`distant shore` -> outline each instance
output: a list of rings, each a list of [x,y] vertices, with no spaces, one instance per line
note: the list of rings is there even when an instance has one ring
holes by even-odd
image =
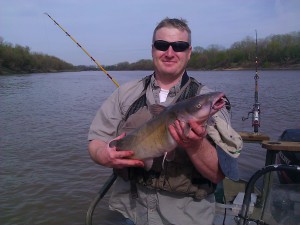
[[[293,65],[286,66],[282,67],[278,66],[273,66],[269,68],[262,68],[258,67],[258,70],[300,70],[300,64],[295,64]],[[220,69],[221,70],[228,71],[226,70],[231,71],[248,70],[255,70],[255,68],[251,68],[235,67],[231,67],[233,68],[228,68]],[[219,69],[214,69],[214,70],[218,70]]]
[[[14,71],[1,68],[0,72],[0,76],[3,75],[25,74],[44,73],[51,73],[70,72],[74,72],[87,71],[85,70],[61,70],[41,71],[32,71],[28,72],[24,71]],[[191,69],[187,69],[190,71],[240,71],[251,70],[255,70],[255,68],[234,67],[233,67],[229,68],[218,68],[210,70],[203,70]],[[258,68],[259,71],[270,70],[300,70],[300,64],[294,64],[296,65],[291,65],[283,67],[278,66],[273,66],[269,68]],[[92,71],[98,71],[98,69],[96,69]],[[111,71],[117,71],[117,70],[110,70]],[[131,71],[129,70],[123,70],[124,71]],[[122,70],[118,70],[119,71],[123,71]]]

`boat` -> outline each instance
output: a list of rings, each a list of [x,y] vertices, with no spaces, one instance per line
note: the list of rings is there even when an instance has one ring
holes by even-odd
[[[296,165],[300,165],[300,152],[292,151],[279,151],[276,155],[276,164]],[[285,184],[289,184],[300,183],[300,178],[299,174],[293,172],[287,171],[278,171],[278,177],[280,181],[280,183]],[[280,137],[280,141],[300,142],[300,129],[288,129],[284,131]]]
[[[285,225],[292,224],[290,225],[300,224],[300,184],[299,180],[300,164],[299,158],[300,150],[300,129],[288,129],[283,132],[279,139],[275,141],[269,140],[268,136],[257,133],[240,132],[244,142],[259,143],[266,151],[265,167],[261,168],[253,174],[249,181],[240,180],[236,182],[225,178],[222,183],[223,199],[216,197],[216,210],[217,208],[215,223],[217,225],[226,224],[231,225],[236,224],[240,225],[253,224],[261,225],[264,224]],[[263,178],[263,185],[260,190],[255,182],[260,178]],[[279,182],[275,179],[277,174]]]

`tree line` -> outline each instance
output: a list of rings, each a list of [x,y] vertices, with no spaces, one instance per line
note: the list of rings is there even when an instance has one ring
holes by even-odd
[[[30,48],[28,46],[24,47],[18,44],[14,46],[10,43],[3,42],[3,38],[0,37],[0,74],[27,73],[37,73],[65,71],[70,71],[75,70],[75,67],[71,64],[64,61],[56,57],[45,54],[39,53],[34,53],[30,52]]]
[[[188,64],[188,69],[193,70],[203,70],[226,69],[235,69],[239,68],[244,69],[253,69],[256,65],[256,60],[259,67],[264,69],[285,68],[293,68],[300,69],[300,32],[292,32],[292,33],[281,35],[271,35],[263,39],[257,40],[257,46],[255,38],[247,37],[241,41],[236,42],[227,49],[219,45],[211,45],[206,49],[198,46],[193,48],[190,60]],[[109,70],[153,70],[152,60],[141,60],[134,63],[124,62],[105,67]]]
[[[280,35],[272,35],[258,40],[256,46],[256,40],[251,37],[247,37],[241,41],[236,42],[227,49],[219,45],[209,45],[206,49],[198,46],[194,47],[188,65],[188,69],[193,70],[233,69],[241,68],[242,69],[254,69],[257,60],[258,67],[267,69],[280,68],[291,68],[300,69],[300,32],[292,32],[292,33]],[[75,66],[56,57],[43,54],[30,52],[30,48],[17,45],[14,46],[9,43],[5,43],[0,37],[0,74],[15,73],[53,72],[66,71],[98,70],[97,66],[85,66],[83,65]],[[112,65],[102,66],[107,70],[153,70],[152,60],[148,59],[142,59],[134,63],[122,62]]]

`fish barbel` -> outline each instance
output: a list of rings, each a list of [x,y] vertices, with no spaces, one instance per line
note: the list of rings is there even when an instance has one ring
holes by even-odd
[[[109,147],[115,147],[119,150],[129,150],[134,151],[134,155],[128,158],[144,160],[143,161],[164,155],[167,152],[174,150],[178,145],[169,132],[169,125],[173,124],[177,119],[184,122],[195,121],[199,124],[205,124],[208,119],[225,105],[224,98],[224,93],[220,92],[212,92],[187,99],[166,107],[159,105],[152,105],[149,107],[152,114],[159,114],[138,128],[130,132],[123,138],[118,140],[114,140],[109,143]],[[187,131],[189,131],[190,127],[186,126]]]

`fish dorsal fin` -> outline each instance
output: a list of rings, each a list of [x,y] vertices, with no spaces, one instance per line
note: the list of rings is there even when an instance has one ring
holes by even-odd
[[[149,110],[152,115],[156,116],[166,109],[166,107],[162,105],[156,104],[151,105],[149,106]]]

